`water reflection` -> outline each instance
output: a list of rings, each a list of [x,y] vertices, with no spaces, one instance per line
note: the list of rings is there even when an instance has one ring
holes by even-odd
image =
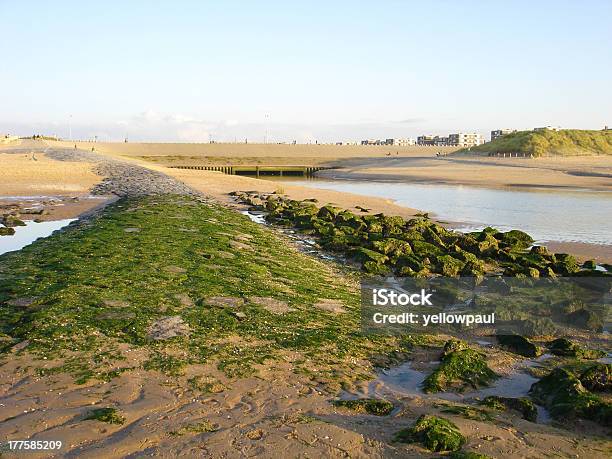
[[[395,200],[398,204],[435,213],[438,218],[455,222],[463,222],[463,228],[476,229],[485,226],[494,226],[502,230],[519,229],[526,231],[539,241],[580,242],[612,245],[612,193],[608,192],[541,190],[492,189],[453,185],[397,183],[362,181],[316,179],[286,182],[291,184],[315,188],[346,192]]]
[[[30,221],[26,221],[26,226],[15,227],[15,234],[12,236],[0,236],[0,255],[7,252],[19,250],[35,241],[36,239],[49,236],[53,232],[66,226],[76,219],[65,219],[63,220],[49,221],[37,223]]]

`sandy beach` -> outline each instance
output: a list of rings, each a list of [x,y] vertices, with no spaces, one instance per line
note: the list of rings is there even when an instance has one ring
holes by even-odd
[[[458,184],[495,188],[511,187],[518,188],[583,189],[599,191],[612,191],[612,159],[605,157],[542,158],[538,159],[500,158],[487,158],[456,156],[436,158],[434,150],[427,150],[432,157],[422,157],[423,148],[415,150],[406,147],[406,153],[418,156],[396,158],[384,156],[383,147],[306,145],[297,157],[307,162],[313,149],[329,150],[333,159],[323,162],[338,169],[318,172],[321,177],[364,180]],[[232,157],[227,144],[96,144],[95,153],[165,174],[220,202],[234,204],[229,194],[235,190],[268,192],[279,191],[294,199],[316,199],[322,204],[329,203],[358,212],[357,206],[365,208],[371,212],[408,217],[430,209],[416,209],[398,205],[391,200],[326,190],[322,190],[215,172],[171,168],[164,165],[164,160],[150,161],[142,157],[156,153],[162,157],[173,151],[191,155],[194,161],[200,161],[200,153],[221,148],[222,153],[219,158]],[[65,196],[69,186],[71,195],[84,196],[92,186],[99,183],[104,178],[94,173],[94,163],[57,161],[46,157],[43,152],[47,149],[69,148],[74,143],[47,141],[19,141],[0,147],[0,157],[6,166],[0,172],[7,179],[0,182],[0,196]],[[591,244],[551,242],[551,247],[557,251],[570,252],[583,259],[595,259],[601,262],[612,262],[612,247]],[[271,157],[281,157],[287,162],[295,161],[289,154],[296,145],[261,145],[242,145],[245,161],[255,153],[264,161]],[[342,154],[354,155],[356,151],[383,156],[378,158],[350,157],[339,159]],[[90,142],[80,142],[77,146],[89,147],[84,151],[91,151]],[[79,207],[69,206],[76,211]]]
[[[564,157],[527,159],[519,158],[496,158],[457,156],[435,158],[415,157],[411,158],[357,159],[333,163],[338,169],[319,172],[320,177],[362,180],[456,184],[494,188],[499,187],[570,189],[582,189],[596,191],[612,191],[612,157],[605,156],[583,157]]]

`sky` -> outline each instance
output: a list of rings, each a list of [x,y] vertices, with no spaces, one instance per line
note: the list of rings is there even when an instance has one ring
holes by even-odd
[[[496,128],[528,129],[548,125],[582,129],[599,129],[612,124],[612,26],[612,1],[405,0],[211,1],[57,1],[0,0],[0,132],[22,135],[38,133],[70,138],[108,140],[202,142],[214,141],[325,142],[467,132],[487,133]]]

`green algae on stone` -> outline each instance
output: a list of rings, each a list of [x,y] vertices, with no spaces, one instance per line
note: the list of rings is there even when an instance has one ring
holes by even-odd
[[[116,424],[120,425],[124,423],[125,419],[119,412],[116,408],[109,407],[105,408],[101,408],[92,410],[84,420],[95,420],[111,424]]]
[[[528,339],[520,335],[514,334],[506,334],[502,333],[495,335],[500,345],[511,352],[527,357],[536,357],[540,355],[540,349]]]
[[[603,351],[587,349],[582,347],[566,338],[559,338],[549,343],[548,349],[550,353],[558,356],[569,357],[584,359],[596,359],[607,355]]]
[[[424,391],[430,393],[439,392],[449,390],[463,390],[466,386],[476,388],[488,385],[499,376],[492,370],[487,365],[484,354],[468,347],[465,343],[457,340],[451,340],[445,344],[439,366],[424,380],[423,385]]]
[[[453,452],[447,456],[450,459],[492,459],[491,457],[486,455],[474,452],[468,451],[456,451],[454,452]]]
[[[562,368],[557,368],[531,386],[530,393],[532,398],[546,407],[555,419],[567,419],[580,418],[594,421],[604,426],[612,426],[612,404],[601,399],[587,390],[576,376]]]
[[[361,413],[364,413],[379,416],[387,416],[392,412],[394,407],[392,403],[383,399],[371,399],[344,400],[336,400],[332,402],[333,406],[345,408]]]
[[[579,375],[579,380],[586,389],[593,392],[612,392],[612,364],[597,363],[590,366]]]
[[[466,440],[456,425],[450,421],[440,417],[429,415],[423,415],[417,419],[412,427],[401,430],[395,434],[394,439],[396,441],[407,443],[420,443],[426,448],[434,452],[457,451],[465,444]]]
[[[537,408],[531,400],[527,398],[516,398],[496,396],[487,396],[482,402],[483,405],[499,410],[503,410],[510,409],[518,411],[522,414],[523,419],[533,422],[537,422],[537,414],[538,416]]]

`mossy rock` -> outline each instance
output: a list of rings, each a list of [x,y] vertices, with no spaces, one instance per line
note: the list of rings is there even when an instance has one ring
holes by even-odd
[[[352,251],[351,255],[356,261],[364,263],[370,261],[380,264],[383,264],[388,261],[388,257],[385,255],[375,251],[369,249],[363,248],[357,248]]]
[[[523,419],[533,422],[537,422],[537,417],[538,413],[535,404],[528,398],[516,398],[496,396],[487,396],[482,402],[483,405],[500,410],[511,409],[520,412],[522,415]]]
[[[584,262],[582,266],[584,269],[595,270],[597,266],[597,263],[594,261],[596,260],[588,260]]]
[[[332,405],[339,407],[346,408],[357,412],[379,416],[387,416],[393,411],[394,407],[391,402],[383,399],[369,399],[345,400],[337,400],[332,402]]]
[[[441,358],[445,357],[453,352],[461,351],[463,350],[470,349],[466,342],[461,340],[455,339],[451,339],[446,341],[442,349]]]
[[[421,415],[412,427],[397,432],[394,437],[395,441],[407,443],[420,443],[426,448],[434,452],[457,451],[465,444],[466,440],[455,424],[448,420],[440,417],[429,415]]]
[[[576,376],[562,368],[556,368],[551,373],[532,385],[530,392],[531,398],[547,407],[552,416],[557,419],[568,419],[579,418],[591,420],[605,426],[612,426],[612,405],[593,394],[589,393]]]
[[[496,337],[500,345],[509,351],[526,357],[536,357],[540,355],[540,349],[528,339],[520,335],[514,334],[507,334],[499,333]]]
[[[468,347],[465,343],[455,340],[451,340],[445,344],[440,365],[423,381],[423,390],[428,393],[432,393],[444,391],[451,389],[458,390],[462,390],[467,386],[477,388],[488,385],[499,376],[488,367],[484,355],[481,353]]]
[[[403,255],[412,254],[412,249],[409,243],[405,241],[399,239],[393,238],[387,238],[382,240],[373,242],[372,247],[377,251],[386,255],[394,257],[398,257]]]
[[[412,241],[412,247],[415,254],[421,257],[428,257],[439,256],[443,255],[443,251],[438,247],[430,243],[423,241]]]
[[[528,319],[522,323],[521,328],[523,334],[531,337],[536,336],[553,335],[557,332],[557,328],[555,324],[551,319],[547,317],[540,318]]]
[[[600,333],[603,331],[603,323],[601,319],[597,314],[590,310],[585,308],[582,308],[566,315],[565,318],[566,322],[580,328]]]
[[[0,223],[9,228],[20,226],[26,226],[26,223],[20,219],[16,216],[12,215],[5,215],[0,217]]]
[[[340,209],[336,207],[329,205],[327,205],[320,208],[317,214],[317,217],[325,221],[334,221],[336,217],[340,211]]]
[[[369,274],[376,275],[385,275],[390,273],[390,268],[383,264],[378,263],[373,261],[367,261],[362,264],[362,269]]]
[[[0,227],[0,236],[11,236],[15,234],[15,229],[10,227]]]
[[[397,236],[397,237],[409,242],[414,241],[424,241],[423,235],[419,232],[412,229],[408,229],[410,230],[405,230],[401,235]]]
[[[579,379],[582,385],[588,390],[592,392],[612,392],[612,364],[597,363],[589,367],[580,374]]]
[[[486,455],[469,451],[456,451],[451,453],[451,454],[447,456],[450,459],[492,459],[491,457]]]
[[[577,344],[566,338],[559,338],[549,343],[549,352],[555,355],[566,357],[570,357],[584,359],[596,359],[606,355],[604,351],[592,350],[583,348]]]
[[[563,253],[556,253],[555,256],[555,263],[553,264],[553,268],[555,272],[563,275],[568,275],[577,272],[579,269],[579,265],[576,259],[571,255]]]
[[[529,247],[534,241],[532,237],[526,233],[519,230],[511,230],[511,231],[500,233],[495,233],[495,238],[506,246],[514,250],[523,250]]]
[[[445,276],[450,277],[454,277],[458,275],[463,269],[466,263],[449,255],[444,255],[436,258],[436,271]]]
[[[111,424],[122,424],[125,422],[125,418],[119,413],[117,409],[110,407],[105,408],[101,408],[92,410],[84,420],[95,420]]]
[[[401,268],[407,267],[417,272],[423,269],[424,265],[422,259],[414,255],[405,255],[400,257],[396,260],[395,267],[398,273],[401,272]]]

